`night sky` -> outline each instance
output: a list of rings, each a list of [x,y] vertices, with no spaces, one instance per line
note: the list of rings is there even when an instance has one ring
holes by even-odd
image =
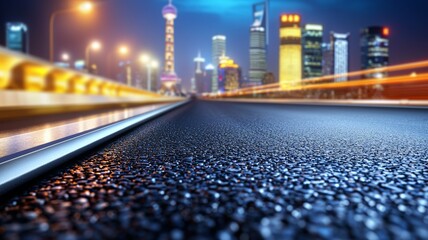
[[[361,28],[371,25],[385,25],[391,28],[391,64],[395,64],[428,59],[428,33],[427,29],[428,17],[428,0],[271,0],[271,39],[269,51],[269,69],[277,75],[278,47],[278,30],[280,13],[301,13],[303,23],[318,23],[324,25],[326,40],[330,31],[351,33],[351,61],[352,71],[360,68],[359,43],[359,32]],[[105,71],[105,61],[107,53],[113,51],[114,46],[120,43],[129,44],[136,56],[141,52],[149,52],[163,62],[163,51],[164,21],[160,13],[167,0],[107,0],[98,5],[94,13],[86,16],[78,13],[59,16],[56,25],[56,49],[57,57],[63,51],[70,52],[73,58],[83,58],[85,45],[92,39],[98,39],[103,42],[104,50],[93,57],[101,67],[101,71]],[[251,5],[258,0],[174,0],[174,4],[178,8],[179,14],[176,24],[176,70],[187,86],[193,74],[193,59],[199,51],[210,63],[211,55],[211,37],[216,34],[223,34],[227,36],[227,55],[235,59],[243,68],[243,72],[247,74],[249,63],[248,57],[249,35],[249,27],[252,22]],[[1,44],[4,44],[4,23],[8,21],[23,21],[30,27],[30,53],[39,57],[48,58],[48,30],[49,16],[52,11],[74,6],[78,1],[66,0],[0,0]]]

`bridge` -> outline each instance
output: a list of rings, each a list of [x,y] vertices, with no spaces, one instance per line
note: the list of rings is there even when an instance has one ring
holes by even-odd
[[[198,99],[173,98],[134,88],[100,77],[57,67],[41,60],[0,49],[0,56],[0,218],[0,236],[5,239],[30,238],[144,238],[186,239],[210,236],[220,239],[388,239],[427,239],[428,182],[427,168],[428,146],[427,123],[428,61],[304,80],[297,86],[286,86],[280,83],[248,88],[217,94],[205,94]],[[382,79],[364,79],[366,74],[385,71],[389,76]],[[335,82],[343,77],[350,79],[345,82]]]

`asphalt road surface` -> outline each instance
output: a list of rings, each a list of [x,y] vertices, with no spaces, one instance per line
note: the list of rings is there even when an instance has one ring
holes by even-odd
[[[33,239],[57,237],[62,239],[105,238],[174,239],[359,239],[428,239],[428,110],[412,109],[312,106],[201,102],[193,102],[146,124],[85,156],[76,159],[67,166],[31,186],[27,190],[0,206],[0,238],[8,239],[19,238]]]

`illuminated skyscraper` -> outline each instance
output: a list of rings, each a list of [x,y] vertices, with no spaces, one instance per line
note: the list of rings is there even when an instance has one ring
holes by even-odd
[[[253,23],[250,29],[250,60],[249,81],[249,85],[260,85],[262,79],[267,69],[267,35],[268,15],[269,1],[259,3],[253,5]]]
[[[180,80],[177,76],[175,72],[175,61],[174,30],[175,32],[174,25],[174,21],[177,17],[177,11],[176,7],[172,4],[172,0],[169,0],[169,4],[163,8],[162,13],[166,21],[165,36],[165,58],[164,71],[161,76],[162,87],[161,92],[171,95],[177,94],[179,91],[177,85]]]
[[[363,70],[368,69],[381,68],[389,65],[389,37],[390,31],[387,27],[376,26],[366,28],[361,31],[361,67]],[[379,73],[369,74],[364,77],[368,78],[382,78],[388,75],[386,72],[377,72]]]
[[[303,51],[303,78],[311,78],[318,77],[322,76],[322,66],[323,54],[322,50],[323,32],[323,26],[321,25],[308,24],[304,26],[303,33],[302,41]]]
[[[226,55],[226,37],[222,35],[217,35],[212,38],[212,64],[214,65],[215,69],[213,73],[212,84],[212,92],[217,92],[218,90],[218,74],[217,72],[221,57]]]
[[[29,53],[29,43],[28,28],[24,23],[16,22],[10,22],[6,24],[6,47],[12,50],[17,51],[24,53]]]
[[[219,67],[218,70],[218,91],[223,92],[225,92],[235,90],[240,88],[242,81],[242,73],[239,65],[235,63],[233,59],[231,59],[228,57],[222,57],[220,61]]]
[[[302,74],[302,53],[301,36],[302,36],[300,24],[301,23],[301,19],[300,15],[294,14],[282,14],[280,18],[280,38],[279,61],[279,82],[282,88],[286,88],[294,86],[298,86],[301,84]]]
[[[349,33],[345,34],[336,33],[332,32],[331,35],[331,42],[333,61],[333,74],[337,75],[338,74],[344,74],[349,72],[349,39],[350,35]],[[349,79],[346,77],[338,77],[334,79],[337,82],[347,81]]]
[[[195,70],[194,75],[196,92],[199,93],[203,93],[204,85],[204,75],[205,75],[204,71],[205,59],[201,57],[201,55],[199,52],[198,57],[197,56],[194,60],[195,66]]]

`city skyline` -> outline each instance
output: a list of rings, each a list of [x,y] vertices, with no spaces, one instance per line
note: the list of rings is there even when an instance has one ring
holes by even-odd
[[[271,4],[272,12],[270,19],[271,24],[268,69],[277,75],[278,69],[277,63],[278,27],[277,18],[281,12],[296,12],[302,14],[303,24],[311,23],[324,25],[324,43],[330,31],[351,32],[351,70],[356,70],[360,68],[360,53],[359,34],[361,29],[374,25],[388,26],[391,30],[391,65],[403,62],[423,60],[423,52],[428,51],[424,45],[421,50],[417,43],[427,42],[428,34],[417,30],[423,25],[417,20],[427,3],[420,1],[411,4],[399,3],[393,7],[386,0],[353,2],[344,6],[336,1],[309,1],[304,3],[291,0],[286,2],[273,0]],[[112,1],[103,2],[94,16],[78,16],[71,14],[58,19],[58,41],[62,43],[55,52],[59,53],[64,50],[71,52],[75,57],[83,58],[81,49],[85,43],[94,38],[105,39],[105,45],[112,47],[116,43],[125,42],[131,46],[136,53],[144,50],[149,51],[161,60],[164,45],[160,41],[163,35],[163,20],[159,13],[167,1],[158,0],[139,2],[124,0],[122,4]],[[176,53],[182,60],[177,63],[177,74],[181,76],[185,85],[189,85],[193,74],[192,61],[196,52],[200,50],[204,58],[211,59],[211,37],[217,34],[222,34],[228,37],[228,55],[234,58],[242,67],[245,74],[249,68],[248,38],[249,40],[248,25],[252,22],[251,5],[260,1],[234,1],[230,3],[223,1],[205,1],[201,3],[193,3],[188,0],[177,0],[173,3],[180,9],[181,15],[176,24],[177,32],[177,44],[181,46]],[[0,3],[2,9],[10,10],[0,17],[0,21],[21,21],[29,25],[31,42],[31,54],[47,59],[47,44],[40,44],[47,40],[47,27],[48,15],[54,10],[65,8],[73,1],[66,1],[58,2],[50,0],[46,0],[44,4],[35,4],[28,0],[21,0],[11,3]],[[400,18],[400,12],[414,11],[411,18]],[[93,61],[102,61],[102,54],[97,54]],[[349,13],[362,18],[346,18]],[[218,8],[213,8],[213,5],[222,5]],[[79,37],[72,35],[79,31]],[[195,18],[205,21],[195,22]],[[337,17],[342,21],[334,21]],[[63,31],[64,27],[71,31]],[[233,17],[230,12],[236,13]],[[364,12],[358,11],[365,8]],[[330,16],[333,11],[335,16]],[[1,43],[4,44],[4,36]],[[33,12],[34,7],[38,10]]]

